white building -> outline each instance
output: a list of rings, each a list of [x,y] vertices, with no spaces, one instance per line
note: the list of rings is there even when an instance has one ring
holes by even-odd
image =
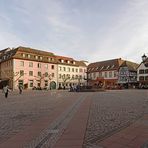
[[[139,86],[142,87],[147,87],[148,89],[148,57],[145,55],[142,56],[142,61],[140,65],[138,66],[137,71],[137,81],[139,82]]]
[[[87,68],[86,64],[82,61],[77,61],[72,58],[67,57],[57,56],[58,66],[58,81],[57,79],[58,83],[58,87],[59,89],[62,88],[69,88],[71,86],[75,86],[79,84],[80,85],[84,85],[86,84],[86,80],[83,79],[86,78],[86,72]]]

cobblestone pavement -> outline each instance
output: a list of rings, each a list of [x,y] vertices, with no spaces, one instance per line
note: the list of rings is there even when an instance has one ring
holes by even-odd
[[[11,92],[8,97],[8,99],[4,98],[4,93],[3,95],[0,91],[0,137],[0,143],[1,143],[7,140],[12,137],[17,133],[21,131],[27,126],[28,126],[33,122],[41,118],[48,116],[52,116],[56,109],[60,107],[64,104],[67,104],[67,107],[72,104],[78,99],[77,94],[73,95],[73,97],[70,93],[66,92],[56,91],[49,92],[51,91],[26,91],[21,94],[21,95],[17,92]]]
[[[17,134],[23,132],[24,129],[36,121],[41,120],[45,117],[52,117],[59,108],[63,108],[64,111],[59,113],[57,117],[53,118],[54,119],[42,132],[32,139],[31,139],[29,143],[25,144],[24,147],[35,148],[45,147],[50,148],[55,146],[53,146],[66,128],[70,121],[74,116],[74,114],[78,111],[81,104],[83,102],[89,98],[91,98],[91,104],[83,145],[84,148],[97,148],[100,141],[104,139],[122,129],[130,124],[134,122],[145,114],[148,114],[148,90],[120,90],[118,91],[112,91],[88,93],[72,93],[65,91],[24,91],[22,95],[17,92],[11,92],[6,100],[1,92],[0,93],[0,144],[7,143],[7,139],[8,140],[13,137]]]
[[[90,147],[94,148],[98,147],[96,143],[96,142],[100,141],[125,127],[134,122],[145,114],[148,113],[148,91],[146,90],[122,90],[120,91],[113,91],[105,92],[95,93],[92,99],[92,104],[91,106],[89,118],[86,132],[84,142],[84,147],[86,147],[90,148]]]

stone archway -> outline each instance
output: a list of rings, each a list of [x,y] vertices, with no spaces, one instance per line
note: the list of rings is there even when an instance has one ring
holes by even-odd
[[[50,82],[50,89],[56,89],[56,83],[57,82],[54,81]]]

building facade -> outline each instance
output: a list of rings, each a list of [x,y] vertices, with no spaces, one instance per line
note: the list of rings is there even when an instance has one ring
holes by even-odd
[[[21,85],[26,89],[38,88],[42,88],[46,87],[47,88],[54,89],[58,88],[60,83],[62,83],[62,82],[59,77],[60,74],[63,75],[65,74],[65,77],[73,75],[80,75],[79,71],[78,73],[76,69],[77,67],[78,71],[81,66],[79,62],[71,58],[67,58],[68,62],[64,59],[60,59],[65,61],[63,63],[59,61],[59,56],[57,56],[53,53],[39,50],[25,47],[17,47],[19,48],[12,49],[8,48],[4,50],[0,51],[0,87],[4,87],[2,86],[8,84],[10,88],[17,89],[19,85]],[[61,65],[63,69],[67,69],[62,74],[60,70],[59,72]],[[74,68],[75,66],[75,73],[72,73],[72,68]],[[81,76],[85,75],[83,70]],[[75,81],[71,82],[76,84],[76,78]],[[73,62],[74,63],[69,63],[69,62]],[[67,82],[66,85],[68,85]]]
[[[121,65],[119,69],[118,84],[119,84],[123,87],[125,88],[132,87],[132,88],[136,86],[137,84],[137,70],[138,64],[133,62],[128,61],[124,61]]]
[[[142,61],[140,65],[138,66],[137,71],[137,80],[139,83],[139,87],[142,88],[148,88],[148,57],[144,55],[142,57]]]
[[[72,58],[67,57],[57,56],[58,68],[58,87],[59,89],[64,88],[68,88],[73,87],[79,84],[80,85],[86,85],[86,80],[85,80],[87,68],[86,64],[82,61],[77,61]]]
[[[117,86],[118,84],[118,74],[120,66],[124,61],[120,58],[119,59],[115,59],[111,60],[103,61],[98,62],[89,64],[87,69],[88,79],[87,77],[88,81],[88,84],[94,87],[100,87],[109,88],[113,88]]]

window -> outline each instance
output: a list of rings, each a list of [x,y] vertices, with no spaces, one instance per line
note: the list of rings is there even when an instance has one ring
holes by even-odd
[[[38,63],[37,67],[40,68],[41,68],[41,63]]]
[[[117,73],[118,72],[114,71],[114,77],[117,77]]]
[[[29,86],[32,87],[33,87],[33,80],[29,80]]]
[[[29,71],[29,76],[33,76],[33,71]]]
[[[113,64],[111,68],[114,68],[116,66],[114,65]]]
[[[62,78],[65,79],[65,74],[64,75],[63,73]]]
[[[24,61],[20,61],[20,66],[24,67]]]
[[[70,78],[70,74],[68,74],[67,73],[66,78]]]
[[[79,72],[83,72],[83,69],[81,68],[80,67]]]
[[[54,77],[54,73],[52,73],[52,77]]]
[[[24,76],[24,70],[20,70],[20,76]]]
[[[148,69],[145,69],[145,74],[148,74]]]
[[[99,77],[102,77],[102,72],[100,72],[99,75]]]
[[[105,78],[107,78],[107,72],[105,72]]]
[[[45,68],[48,69],[48,64],[45,64]]]
[[[51,69],[54,69],[54,65],[53,66],[52,64]]]
[[[148,81],[148,76],[145,76],[145,81]]]
[[[111,79],[112,75],[112,72],[109,72],[109,76]]]
[[[30,58],[32,56],[28,54],[28,58]]]
[[[38,72],[38,76],[41,76],[41,72]]]
[[[110,66],[107,66],[106,69],[109,69]]]
[[[45,77],[48,77],[48,72],[45,72],[44,76],[45,74]]]
[[[95,80],[96,76],[96,73],[93,73],[93,77]]]
[[[33,67],[33,62],[29,62],[29,67]]]
[[[25,57],[25,55],[26,54],[22,53],[22,57]]]
[[[144,69],[140,69],[139,72],[139,74],[144,74]]]
[[[74,68],[72,68],[72,72],[74,72]]]
[[[66,68],[68,69],[68,72],[70,72],[70,67]]]
[[[100,70],[101,70],[105,67],[103,65]]]
[[[66,71],[66,69],[67,68],[63,67],[63,71]]]
[[[140,76],[139,79],[140,81],[144,81],[144,76]]]
[[[62,67],[59,67],[59,71],[62,71]]]
[[[76,69],[76,72],[78,72],[78,69]]]

